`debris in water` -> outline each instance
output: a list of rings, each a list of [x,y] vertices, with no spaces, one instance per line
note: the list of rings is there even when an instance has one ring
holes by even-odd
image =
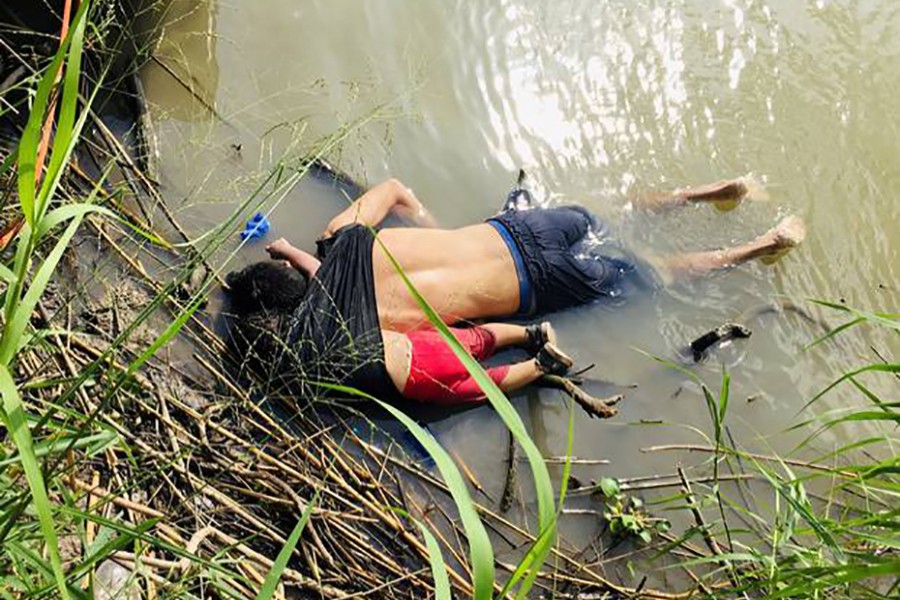
[[[261,213],[256,213],[246,224],[244,231],[241,232],[240,236],[242,240],[251,239],[255,239],[263,237],[270,229],[271,225],[267,217]]]
[[[749,338],[752,332],[743,325],[732,323],[726,323],[702,335],[691,342],[689,348],[692,357],[695,362],[700,362],[706,358],[707,351],[713,346],[738,338]]]

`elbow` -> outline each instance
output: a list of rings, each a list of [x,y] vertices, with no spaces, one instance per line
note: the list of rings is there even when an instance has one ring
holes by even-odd
[[[389,195],[394,198],[404,198],[408,187],[398,179],[394,178],[390,178],[380,183],[379,187],[383,189]]]
[[[406,184],[395,178],[389,178],[380,185],[383,185],[386,193],[391,199],[392,205],[412,206],[414,202],[410,191]]]

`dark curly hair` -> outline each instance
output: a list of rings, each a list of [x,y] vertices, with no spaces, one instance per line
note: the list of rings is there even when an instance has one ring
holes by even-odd
[[[306,293],[308,282],[306,277],[298,271],[280,261],[262,261],[250,265],[240,270],[229,273],[226,277],[227,293],[231,306],[231,311],[239,317],[247,314],[263,311],[282,313],[292,312],[299,304]]]
[[[265,261],[252,264],[240,270],[229,273],[226,279],[230,318],[228,344],[242,372],[249,371],[261,379],[271,383],[278,379],[282,361],[288,352],[284,341],[291,315],[307,293],[308,279],[295,269],[279,261]]]
[[[258,311],[233,320],[229,333],[228,345],[233,354],[241,373],[253,375],[262,381],[273,382],[281,378],[284,360],[290,360],[290,354],[285,343],[290,314]]]

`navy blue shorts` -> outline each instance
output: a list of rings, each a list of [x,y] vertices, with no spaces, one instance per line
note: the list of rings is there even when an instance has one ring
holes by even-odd
[[[652,269],[623,250],[601,241],[600,228],[596,219],[588,210],[578,206],[566,206],[555,208],[506,211],[488,220],[501,234],[510,248],[519,273],[521,300],[519,313],[530,314],[551,312],[604,299],[622,300],[637,291],[654,289],[655,285]],[[523,276],[527,276],[528,281],[523,282]]]

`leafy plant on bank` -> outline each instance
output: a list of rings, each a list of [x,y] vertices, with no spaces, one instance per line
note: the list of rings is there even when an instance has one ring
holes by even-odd
[[[5,267],[0,274],[7,284],[3,297],[3,330],[0,334],[0,390],[3,400],[0,417],[15,443],[44,539],[57,589],[62,598],[69,599],[69,592],[62,566],[52,508],[34,446],[27,415],[11,372],[16,355],[30,339],[26,334],[32,314],[69,242],[78,228],[84,215],[101,209],[93,204],[93,196],[84,203],[50,210],[50,204],[85,121],[87,110],[76,119],[86,16],[91,2],[85,0],[74,17],[70,34],[63,39],[53,61],[39,84],[30,116],[18,148],[18,165],[17,176],[19,197],[25,221],[17,241],[13,269]],[[39,159],[42,128],[56,82],[56,75],[65,64],[65,74],[55,138],[46,173],[41,177]],[[66,222],[70,222],[43,262],[32,272],[35,251],[53,228]]]
[[[900,402],[883,399],[859,378],[866,373],[886,375],[896,391],[900,372],[899,363],[881,360],[845,372],[802,407],[809,410],[823,397],[844,387],[848,397],[863,401],[863,405],[849,405],[819,413],[789,428],[794,431],[813,430],[798,449],[811,449],[824,432],[842,425],[865,423],[881,426],[881,434],[854,441],[805,461],[750,453],[726,442],[722,434],[728,403],[728,375],[724,375],[718,399],[699,381],[713,422],[713,445],[709,447],[716,475],[710,496],[718,517],[699,524],[687,537],[702,537],[714,552],[709,556],[679,563],[682,568],[713,567],[707,582],[712,586],[724,574],[730,583],[716,586],[715,598],[744,598],[751,597],[808,599],[829,598],[897,598],[900,593],[900,458],[895,450],[899,442],[895,430],[900,421]],[[889,335],[900,334],[900,315],[862,311],[827,302],[818,303],[845,314],[849,319],[809,346],[818,350],[820,344],[851,328],[866,325],[885,329]],[[765,506],[766,494],[757,490],[752,493],[753,503],[727,495],[719,478],[720,463],[751,474],[768,486],[770,502]],[[732,528],[741,533],[732,536]]]

